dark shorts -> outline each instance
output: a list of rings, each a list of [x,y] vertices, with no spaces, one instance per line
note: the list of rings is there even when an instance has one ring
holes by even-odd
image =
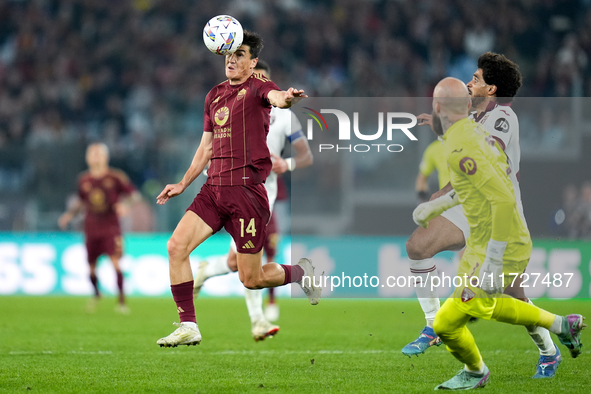
[[[94,264],[101,255],[105,254],[109,256],[121,258],[123,250],[122,243],[122,239],[121,235],[109,235],[111,236],[87,237],[85,243],[87,251],[87,259],[90,264]]]
[[[263,184],[239,186],[216,186],[205,184],[187,209],[195,213],[217,233],[223,226],[235,241],[238,253],[255,254],[262,249],[266,236],[266,226],[270,218],[269,206],[266,189]]]

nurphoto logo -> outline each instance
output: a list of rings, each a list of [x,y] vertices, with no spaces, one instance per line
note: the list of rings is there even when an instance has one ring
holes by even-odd
[[[311,112],[304,112],[311,118],[307,120],[307,136],[308,140],[313,140],[314,134],[314,121],[322,131],[330,132],[325,117],[321,114],[332,114],[336,116],[338,123],[338,137],[339,141],[351,141],[352,137],[351,129],[356,139],[364,141],[375,141],[381,138],[384,132],[384,123],[386,123],[386,137],[387,141],[392,141],[394,132],[402,132],[410,141],[417,141],[416,137],[409,129],[417,125],[417,120],[416,116],[410,113],[402,112],[377,112],[378,128],[376,132],[372,134],[365,134],[360,131],[359,122],[359,112],[353,112],[353,122],[352,128],[350,117],[344,111],[336,109],[320,109],[320,112],[308,107],[304,107]],[[337,152],[341,151],[356,152],[362,153],[372,151],[402,152],[404,148],[401,144],[387,144],[383,143],[361,144],[331,144],[321,143],[319,146],[319,152],[328,151],[333,151]]]

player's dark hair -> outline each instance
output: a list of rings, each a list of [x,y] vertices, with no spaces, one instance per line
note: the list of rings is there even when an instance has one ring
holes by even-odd
[[[254,32],[251,32],[244,29],[243,34],[243,38],[242,45],[248,45],[250,48],[251,59],[258,58],[259,55],[264,46],[261,36]]]
[[[522,75],[517,64],[513,62],[501,54],[487,52],[479,57],[477,67],[482,70],[484,82],[489,85],[495,85],[497,89],[496,92],[497,101],[500,103],[510,103],[522,85]]]
[[[253,68],[256,70],[261,70],[265,71],[269,75],[271,74],[271,70],[269,64],[265,61],[261,59],[259,59],[255,67]]]

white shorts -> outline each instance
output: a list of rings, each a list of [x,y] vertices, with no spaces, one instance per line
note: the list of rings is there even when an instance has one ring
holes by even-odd
[[[470,228],[465,215],[460,204],[459,204],[443,212],[441,215],[447,219],[451,222],[462,231],[464,235],[464,239],[467,240],[470,235]]]

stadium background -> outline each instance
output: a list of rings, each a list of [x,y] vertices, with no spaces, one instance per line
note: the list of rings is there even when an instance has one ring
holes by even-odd
[[[274,81],[281,87],[301,86],[313,97],[428,97],[435,83],[447,74],[469,81],[479,54],[489,50],[504,53],[520,65],[525,81],[519,94],[530,112],[520,111],[522,158],[520,177],[526,217],[533,236],[545,252],[544,269],[549,269],[552,253],[574,253],[583,283],[578,296],[589,297],[589,259],[586,240],[591,234],[591,181],[591,129],[589,125],[591,82],[591,2],[583,0],[507,1],[281,1],[238,0],[226,2],[192,1],[11,0],[0,3],[0,258],[2,293],[29,293],[50,265],[58,279],[48,292],[61,292],[69,246],[80,260],[80,234],[57,232],[57,219],[74,191],[77,174],[85,168],[84,151],[89,142],[103,140],[110,148],[112,166],[126,170],[145,198],[123,222],[130,259],[129,276],[149,245],[161,265],[166,253],[165,241],[200,186],[201,179],[180,197],[159,208],[153,202],[164,184],[178,180],[186,169],[201,137],[203,100],[210,87],[223,80],[223,59],[207,52],[201,41],[201,30],[208,18],[223,11],[238,18],[245,28],[256,30],[266,39],[262,57],[272,65]],[[413,185],[422,151],[433,138],[429,130],[417,130],[419,142],[407,148],[404,155],[359,163],[344,156],[345,166],[323,157],[312,143],[316,161],[313,167],[286,175],[286,184],[302,185],[297,193],[318,198],[295,206],[291,219],[289,202],[280,207],[284,232],[307,236],[310,242],[328,237],[325,246],[344,238],[361,246],[377,240],[400,249],[404,259],[404,241],[414,229],[410,214],[417,202]],[[297,250],[329,256],[333,261],[348,260],[334,247],[311,246],[305,243]],[[224,252],[217,245],[227,241],[223,233],[194,260]],[[289,258],[289,247],[280,254]],[[560,243],[565,238],[573,239],[573,243]]]

